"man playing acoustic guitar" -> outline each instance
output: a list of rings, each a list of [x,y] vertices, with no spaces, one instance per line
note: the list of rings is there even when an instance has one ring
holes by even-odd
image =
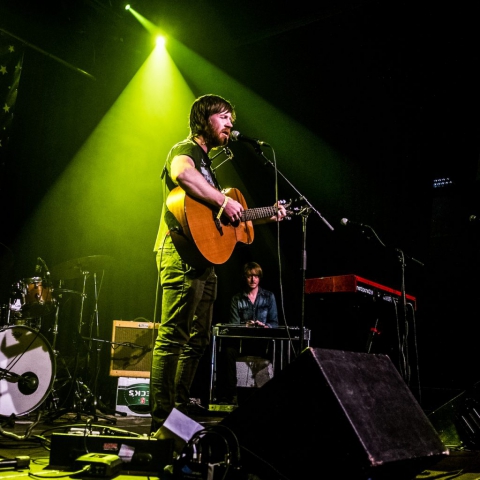
[[[211,162],[208,154],[211,149],[227,146],[235,118],[235,110],[231,103],[218,95],[207,94],[196,99],[191,108],[189,120],[190,132],[188,138],[174,145],[168,154],[162,177],[163,183],[164,202],[159,229],[154,247],[161,289],[161,319],[153,352],[150,382],[150,405],[152,417],[151,432],[159,429],[174,407],[186,414],[192,383],[200,360],[210,342],[213,305],[216,298],[217,280],[213,263],[207,258],[197,262],[198,256],[189,256],[189,250],[198,250],[187,223],[190,219],[180,218],[186,208],[174,208],[175,198],[170,198],[170,193],[184,201],[193,201],[210,210],[209,216],[214,225],[213,233],[223,238],[236,225],[247,222],[244,218],[244,206],[232,196],[222,193],[211,168]],[[285,207],[279,204],[266,209],[268,221],[281,221],[287,214]]]

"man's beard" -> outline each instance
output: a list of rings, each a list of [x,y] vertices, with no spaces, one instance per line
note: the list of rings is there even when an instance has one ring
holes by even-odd
[[[216,133],[213,129],[212,125],[209,123],[207,126],[204,137],[205,142],[210,148],[214,148],[226,145],[228,142],[228,138],[229,137],[225,138]]]

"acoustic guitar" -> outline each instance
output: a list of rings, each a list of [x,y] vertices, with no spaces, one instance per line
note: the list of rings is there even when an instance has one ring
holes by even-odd
[[[240,203],[244,208],[241,219],[233,223],[224,215],[217,219],[218,211],[210,205],[188,195],[182,188],[177,186],[168,195],[166,202],[168,208],[180,225],[180,228],[170,230],[173,242],[180,255],[188,264],[198,267],[204,267],[210,264],[223,264],[230,258],[237,243],[252,244],[254,237],[253,221],[273,217],[276,213],[276,207],[272,206],[248,209],[244,198],[240,191],[234,188],[223,190],[224,194]],[[284,201],[280,201],[287,208],[291,205]]]

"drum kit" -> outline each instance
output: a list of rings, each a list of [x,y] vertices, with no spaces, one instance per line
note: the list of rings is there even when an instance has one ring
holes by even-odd
[[[0,329],[0,417],[17,417],[29,414],[45,404],[47,399],[56,397],[55,386],[57,371],[57,342],[59,315],[65,296],[72,295],[80,298],[78,322],[78,335],[82,334],[84,311],[84,303],[87,297],[87,279],[92,275],[94,280],[94,309],[98,316],[98,308],[97,273],[102,272],[113,264],[113,257],[101,255],[95,255],[67,261],[56,266],[49,271],[44,261],[39,257],[35,271],[36,276],[21,279],[12,285],[8,304],[1,306]],[[82,291],[63,288],[66,280],[82,279]],[[54,316],[53,324],[46,333],[43,325],[45,318]],[[68,375],[70,381],[79,383],[78,380]],[[51,341],[47,340],[48,335]]]

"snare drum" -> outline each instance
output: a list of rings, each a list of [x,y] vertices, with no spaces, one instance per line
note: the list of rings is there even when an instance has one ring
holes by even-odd
[[[2,373],[0,381],[0,416],[8,417],[12,415],[19,416],[29,413],[34,410],[42,404],[52,389],[53,385],[56,367],[54,354],[50,345],[40,333],[26,326],[13,326],[0,330],[0,369]]]
[[[44,284],[42,277],[32,277],[23,279],[12,286],[12,296],[10,300],[10,308],[12,315],[15,324],[21,323],[21,320],[25,321],[36,317],[40,317],[51,313],[55,307],[55,299],[52,298],[52,290]]]

